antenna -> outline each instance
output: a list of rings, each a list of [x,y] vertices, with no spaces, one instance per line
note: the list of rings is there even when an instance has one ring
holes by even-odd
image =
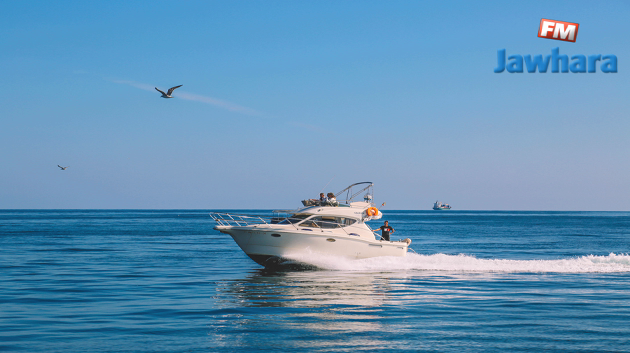
[[[324,192],[325,189],[335,177],[334,175],[330,180],[324,187],[320,192],[320,193]]]

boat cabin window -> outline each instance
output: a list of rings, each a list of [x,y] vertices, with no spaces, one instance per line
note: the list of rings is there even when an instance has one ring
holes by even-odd
[[[309,219],[299,224],[299,226],[308,227],[318,228],[319,227],[314,220],[315,219]]]
[[[316,217],[322,219],[318,221],[318,225],[322,228],[328,229],[335,228],[339,228],[340,226],[339,222],[338,221],[339,217],[331,217],[324,216],[320,217]]]
[[[354,219],[342,217],[326,216],[317,216],[304,221],[305,222],[300,223],[300,226],[317,228],[330,229],[348,226],[356,223],[356,220]]]
[[[317,216],[304,221],[304,222],[300,223],[300,226],[309,227],[329,229],[341,227],[338,222],[338,218],[333,216]]]
[[[356,219],[348,218],[340,218],[340,222],[344,227],[347,226],[351,225],[357,222],[357,220]]]
[[[289,224],[298,223],[303,220],[311,216],[310,214],[293,214],[286,219],[278,223],[281,224]]]

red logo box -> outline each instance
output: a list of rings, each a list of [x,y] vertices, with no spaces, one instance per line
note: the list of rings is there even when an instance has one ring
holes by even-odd
[[[538,37],[543,38],[552,39],[571,42],[575,42],[578,34],[579,24],[575,23],[566,22],[547,19],[541,19],[538,33]]]

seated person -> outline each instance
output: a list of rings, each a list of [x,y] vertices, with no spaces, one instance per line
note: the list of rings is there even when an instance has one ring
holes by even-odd
[[[338,204],[338,203],[334,194],[330,192],[330,193],[327,194],[328,204],[332,206],[337,206]]]
[[[323,191],[321,194],[320,192],[320,196],[319,200],[320,206],[325,206],[328,202],[328,198],[324,195]]]

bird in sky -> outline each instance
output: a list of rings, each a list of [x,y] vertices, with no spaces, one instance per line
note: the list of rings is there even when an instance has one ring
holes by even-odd
[[[63,167],[59,165],[58,166],[61,170],[65,170],[70,166]]]
[[[162,94],[161,98],[174,98],[171,96],[173,91],[177,88],[181,87],[183,85],[177,85],[179,86],[172,87],[169,89],[168,89],[167,93],[166,93],[162,91],[156,87],[155,89]]]

